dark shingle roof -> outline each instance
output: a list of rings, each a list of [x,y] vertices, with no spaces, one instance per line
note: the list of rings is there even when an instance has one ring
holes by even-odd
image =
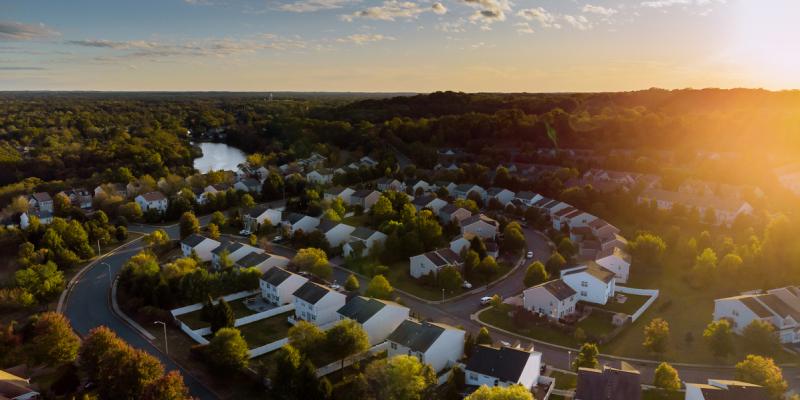
[[[521,199],[526,200],[530,200],[536,197],[536,193],[529,191],[523,191],[518,193],[517,193],[515,197]]]
[[[269,206],[265,204],[261,205],[258,205],[253,207],[247,211],[247,215],[251,217],[256,218],[261,215],[270,208],[269,207]]]
[[[341,315],[353,320],[361,324],[366,322],[387,305],[383,302],[375,299],[357,296],[354,297],[337,311]]]
[[[606,283],[608,283],[615,277],[614,273],[603,267],[593,262],[587,262],[585,266],[575,268],[571,270],[564,273],[564,275],[568,275],[583,272],[585,272]]]
[[[425,195],[415,198],[412,202],[412,204],[422,207],[426,206],[432,201],[437,198],[436,196],[432,195]]]
[[[242,268],[247,268],[256,266],[267,260],[272,257],[269,254],[265,253],[251,252],[251,253],[242,258],[235,264]]]
[[[283,216],[283,219],[287,221],[292,225],[298,222],[307,216],[299,213],[294,213],[290,212]]]
[[[351,198],[365,198],[374,192],[377,193],[376,191],[367,189],[362,189],[364,190],[359,190],[355,192],[351,195]]]
[[[466,370],[493,377],[505,382],[518,382],[527,363],[530,356],[529,352],[523,350],[507,347],[503,347],[499,349],[482,345],[474,347],[472,354],[466,364]]]
[[[152,191],[154,192],[149,192],[141,195],[146,201],[150,202],[163,200],[166,198],[162,193],[157,191]]]
[[[555,279],[541,284],[541,286],[549,292],[555,297],[559,300],[564,300],[576,294],[576,291],[566,284],[563,280],[559,279]]]
[[[195,233],[190,235],[182,240],[181,242],[191,247],[194,247],[198,245],[204,241],[209,239],[201,235]]]
[[[405,320],[389,335],[388,340],[399,344],[416,352],[426,352],[431,346],[445,330],[445,329],[437,325],[426,322],[418,322],[410,320]]]
[[[323,233],[326,233],[340,224],[341,223],[337,222],[327,219],[322,219],[319,224],[317,228],[317,229]]]
[[[302,286],[296,290],[293,294],[295,297],[305,301],[311,304],[315,304],[329,292],[330,290],[324,287],[310,281],[308,281]]]
[[[789,305],[783,300],[777,296],[773,294],[767,294],[758,297],[758,300],[767,307],[772,310],[778,315],[783,318],[792,317],[796,321],[800,321],[800,313]]]
[[[274,286],[278,286],[293,274],[279,267],[275,267],[268,270],[262,275],[261,280],[262,280]]]
[[[366,227],[362,227],[358,226],[350,235],[353,237],[364,240],[368,240],[376,231]]]
[[[48,192],[39,192],[32,194],[32,196],[37,202],[42,202],[51,201],[52,199]]]
[[[611,368],[607,368],[602,371],[597,369],[581,368],[579,369],[577,386],[575,398],[583,400],[617,400],[621,399],[632,400],[639,400],[641,397],[640,376],[638,372],[634,371],[627,371]]]
[[[218,255],[223,253],[223,251],[227,250],[229,254],[234,252],[244,246],[244,244],[237,242],[225,242],[227,243],[223,243],[212,251],[212,253],[217,254],[219,254]]]

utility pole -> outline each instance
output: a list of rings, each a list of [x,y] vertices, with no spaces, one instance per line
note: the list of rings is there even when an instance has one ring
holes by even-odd
[[[166,326],[165,322],[159,321],[154,321],[155,326],[156,325],[162,325],[164,335],[165,355],[169,355],[168,346],[168,342],[166,330]]]

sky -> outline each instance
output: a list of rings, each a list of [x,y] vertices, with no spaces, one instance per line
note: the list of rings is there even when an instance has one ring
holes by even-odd
[[[775,90],[800,88],[800,0],[781,0],[389,0],[0,0],[0,90],[249,91],[317,91],[426,92],[445,90],[476,92],[567,92],[624,91],[652,88],[757,87]]]

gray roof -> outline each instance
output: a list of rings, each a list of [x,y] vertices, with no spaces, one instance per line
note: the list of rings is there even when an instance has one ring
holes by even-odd
[[[51,201],[52,199],[48,192],[38,192],[37,193],[33,193],[31,196],[38,202],[42,202]]]
[[[265,281],[273,286],[278,286],[292,275],[292,273],[278,267],[275,267],[268,270],[262,275],[261,280]]]
[[[499,228],[499,222],[489,217],[484,214],[477,214],[470,217],[466,218],[460,222],[460,226],[465,226],[481,221]]]
[[[305,301],[311,304],[315,304],[327,294],[331,291],[327,288],[310,281],[308,281],[296,290],[293,294],[295,297]]]
[[[426,257],[438,267],[441,267],[449,265],[456,265],[461,263],[461,257],[449,248],[443,248],[441,249],[435,250],[422,254]]]
[[[431,346],[445,330],[443,327],[427,322],[418,322],[410,320],[405,320],[390,334],[387,340],[399,344],[416,352],[426,352]]]
[[[466,364],[466,370],[493,377],[505,382],[518,382],[531,354],[524,350],[507,347],[503,347],[499,349],[483,345],[479,345],[474,347],[472,354]]]
[[[320,223],[317,227],[317,231],[318,230],[323,233],[326,233],[341,224],[337,222],[327,219],[321,219]]]
[[[387,305],[379,300],[371,298],[367,298],[359,296],[355,296],[337,311],[341,315],[353,320],[361,324],[366,322]]]
[[[518,193],[517,193],[515,197],[520,199],[529,200],[533,199],[536,195],[536,193],[529,191],[522,191]]]
[[[800,312],[789,305],[781,298],[773,294],[766,294],[758,297],[758,300],[767,307],[775,312],[779,316],[783,318],[792,317],[796,321],[800,322]]]
[[[556,279],[538,285],[542,287],[546,290],[559,300],[564,300],[576,294],[576,291],[569,286],[561,279]]]
[[[594,277],[606,283],[608,283],[614,279],[614,273],[603,267],[599,265],[594,262],[588,262],[583,266],[574,268],[570,270],[565,271],[563,275],[567,275],[585,272]]]
[[[351,198],[365,198],[368,196],[373,193],[379,193],[379,192],[372,190],[367,189],[363,189],[355,192],[351,195]]]
[[[324,191],[326,192],[324,193],[336,196],[340,195],[343,192],[349,188],[343,187],[332,187]]]
[[[201,235],[195,233],[190,235],[182,240],[181,243],[185,244],[193,248],[209,238],[207,238]]]
[[[243,268],[247,268],[257,266],[272,257],[266,253],[259,253],[254,251],[237,261],[236,265]]]
[[[376,231],[366,227],[364,227],[358,226],[350,235],[353,237],[364,240],[368,240],[370,237],[376,233]]]
[[[307,216],[299,213],[289,212],[288,213],[284,213],[283,218],[283,219],[287,221],[291,224],[295,224]]]
[[[603,370],[584,368],[580,368],[578,374],[578,380],[575,398],[583,400],[637,400],[641,399],[640,374],[635,371],[629,371],[607,367]]]
[[[416,197],[412,202],[414,205],[422,207],[426,206],[432,201],[437,198],[436,196],[432,195],[423,195],[425,196]]]
[[[251,208],[247,211],[246,215],[250,216],[251,217],[256,218],[261,215],[270,208],[267,204],[261,204],[263,205],[258,205]]]
[[[223,251],[227,250],[229,254],[234,252],[244,246],[244,244],[237,242],[225,242],[227,243],[223,243],[211,252],[218,255],[223,253]]]

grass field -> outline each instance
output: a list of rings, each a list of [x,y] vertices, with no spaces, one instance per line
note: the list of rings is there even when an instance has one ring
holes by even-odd
[[[566,390],[575,389],[577,384],[577,375],[572,373],[566,373],[558,371],[553,371],[550,376],[556,379],[556,384],[555,388],[561,390]]]
[[[293,312],[286,312],[288,313],[279,314],[272,317],[261,320],[238,327],[250,349],[256,348],[286,337],[287,332],[291,325],[287,320],[288,316],[293,314]]]
[[[596,306],[596,308],[601,308],[608,311],[616,313],[621,312],[630,315],[637,311],[651,297],[647,296],[644,296],[628,294],[623,295],[628,299],[623,303],[619,303],[612,299],[605,305],[601,306]]]
[[[179,316],[178,319],[194,330],[210,326],[209,323],[201,320],[202,309],[193,312],[185,314]],[[236,319],[251,315],[256,313],[244,306],[244,299],[228,302],[233,311]]]

